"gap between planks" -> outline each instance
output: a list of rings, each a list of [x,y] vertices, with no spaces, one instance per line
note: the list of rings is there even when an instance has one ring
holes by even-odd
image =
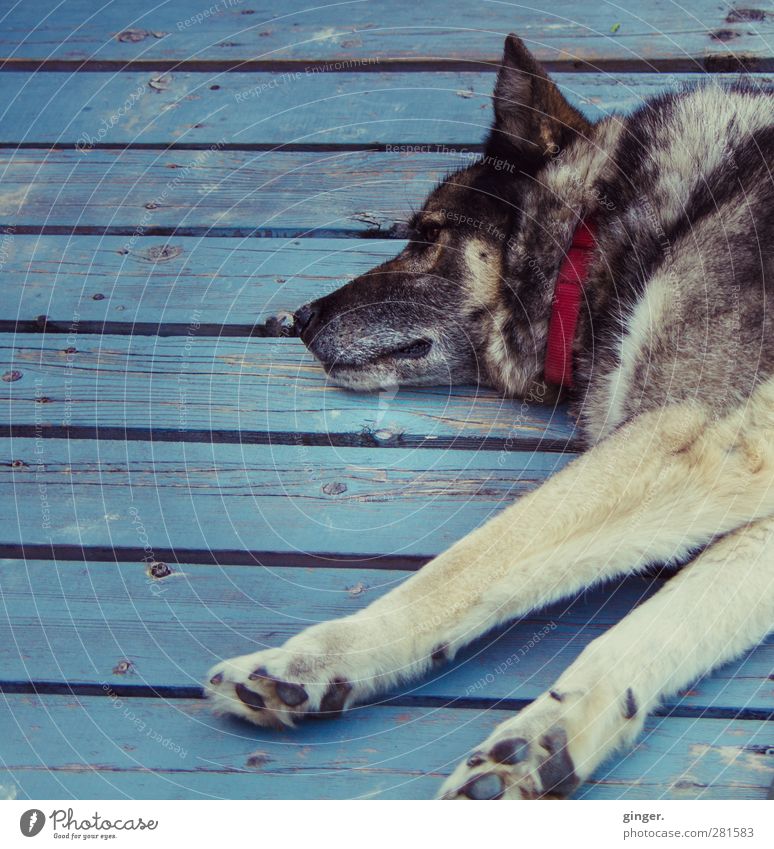
[[[193,60],[134,59],[122,60],[68,60],[60,59],[40,60],[0,58],[0,73],[17,71],[36,72],[86,72],[109,73],[139,71],[145,72],[268,73],[350,73],[354,74],[396,71],[404,73],[453,72],[492,72],[500,68],[502,57],[497,55],[486,59],[435,59],[371,58],[348,69],[343,61],[317,60],[259,60],[255,59]],[[740,52],[730,52],[697,56],[673,57],[647,60],[620,57],[610,58],[552,60],[542,59],[543,66],[551,73],[655,73],[737,73],[774,71],[774,57]]]
[[[140,238],[155,237],[183,237],[281,239],[312,239],[327,238],[368,240],[373,239],[404,239],[394,224],[388,228],[367,230],[351,228],[317,227],[255,227],[237,226],[219,227],[206,225],[147,227]],[[11,232],[15,235],[70,236],[136,236],[138,226],[128,225],[108,226],[86,225],[41,225],[0,223],[0,235]]]
[[[309,570],[302,567],[283,571],[177,565],[154,577],[147,564],[103,562],[89,565],[57,561],[7,560],[0,563],[0,583],[10,607],[2,653],[3,678],[11,689],[28,692],[33,681],[40,692],[69,692],[71,686],[104,688],[105,682],[139,696],[139,685],[158,695],[190,693],[196,697],[204,670],[221,658],[283,642],[307,624],[353,614],[408,577],[410,573],[363,571],[357,574],[345,569]],[[427,704],[456,703],[463,695],[465,706],[506,702],[514,706],[527,703],[545,691],[589,643],[662,586],[664,582],[640,577],[624,579],[540,608],[470,644],[443,668],[387,695],[403,699],[432,698]],[[770,713],[774,709],[768,685],[774,641],[768,642],[680,691],[664,703],[670,708],[738,714],[741,709]],[[30,668],[29,651],[38,644],[43,647]],[[538,637],[540,650],[531,651]],[[506,656],[514,663],[500,665]],[[516,676],[501,674],[510,669]]]
[[[0,437],[84,440],[100,439],[149,442],[202,442],[212,444],[264,445],[281,445],[311,447],[354,447],[392,449],[418,448],[440,450],[531,452],[566,454],[578,454],[583,448],[578,440],[549,439],[517,437],[455,436],[428,436],[403,432],[393,434],[387,439],[380,439],[374,431],[365,430],[355,433],[330,433],[205,429],[148,428],[125,426],[64,426],[0,424]]]
[[[156,560],[171,563],[188,563],[196,565],[251,566],[270,568],[298,567],[311,568],[342,568],[416,571],[431,559],[431,555],[382,555],[347,553],[319,553],[288,551],[262,551],[242,549],[187,549],[180,547],[171,548],[154,546],[153,553]],[[141,547],[99,545],[83,546],[67,544],[34,544],[0,543],[0,558],[8,558],[29,560],[50,559],[61,561],[94,562],[109,560],[116,562],[142,562],[148,553]]]
[[[200,687],[125,685],[106,683],[102,685],[92,683],[29,681],[0,681],[0,693],[9,694],[50,695],[64,695],[86,697],[182,699],[205,700],[204,691]],[[385,707],[442,709],[449,708],[478,711],[495,709],[519,712],[534,700],[528,699],[495,698],[491,699],[464,697],[451,698],[436,696],[413,696],[399,695],[381,699],[377,702],[359,704],[359,708],[379,709]],[[774,720],[774,709],[673,705],[665,705],[650,712],[648,716],[693,719],[712,719],[770,721]]]

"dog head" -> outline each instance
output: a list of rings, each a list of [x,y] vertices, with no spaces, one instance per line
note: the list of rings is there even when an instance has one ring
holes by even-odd
[[[515,271],[509,258],[522,225],[522,202],[541,169],[579,134],[586,135],[590,125],[567,101],[517,36],[508,36],[494,95],[495,119],[481,160],[447,177],[429,196],[408,224],[408,243],[400,254],[328,295],[301,307],[295,314],[295,331],[321,363],[332,380],[349,389],[372,390],[398,385],[445,384],[476,382],[516,395],[526,395],[542,384],[541,398],[552,394],[542,383],[545,338],[553,281],[536,284]]]

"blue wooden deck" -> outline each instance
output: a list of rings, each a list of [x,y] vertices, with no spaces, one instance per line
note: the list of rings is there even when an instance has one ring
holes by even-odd
[[[132,4],[0,0],[0,204],[2,487],[0,530],[0,796],[23,798],[429,798],[456,762],[500,720],[536,696],[595,637],[656,588],[658,580],[631,579],[535,614],[475,645],[451,666],[380,704],[355,709],[341,722],[309,724],[292,733],[267,733],[208,713],[198,682],[215,660],[284,640],[307,623],[352,613],[573,457],[573,426],[563,410],[528,409],[472,387],[363,396],[334,389],[297,340],[262,338],[254,330],[268,315],[326,292],[398,250],[390,230],[442,175],[478,151],[490,117],[489,97],[504,35],[517,30],[554,72],[567,95],[591,116],[632,109],[647,95],[709,73],[774,72],[774,16],[709,0],[694,0],[690,12],[666,0],[642,0],[628,12],[611,3],[544,2],[544,12],[504,4],[398,0],[341,4],[305,13],[304,4],[235,0],[198,20],[210,2],[135,0]],[[774,644],[772,640],[665,703],[634,750],[609,762],[576,794],[583,798],[764,798],[774,771]]]

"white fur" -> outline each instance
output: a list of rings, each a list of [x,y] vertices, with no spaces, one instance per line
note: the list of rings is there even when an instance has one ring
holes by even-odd
[[[219,676],[208,688],[217,708],[261,724],[292,724],[295,718],[318,709],[329,682],[341,678],[352,685],[346,704],[363,701],[427,670],[440,646],[449,656],[493,626],[606,579],[635,571],[648,564],[682,558],[690,551],[736,529],[736,533],[715,544],[653,598],[588,647],[555,685],[568,696],[561,702],[544,695],[515,719],[496,730],[483,749],[504,736],[540,737],[547,727],[563,729],[578,778],[585,778],[608,753],[633,736],[659,698],[760,640],[774,621],[774,519],[761,521],[774,514],[774,381],[758,388],[746,408],[715,421],[700,405],[684,404],[644,414],[616,431],[544,484],[445,552],[397,588],[352,617],[311,627],[281,647],[224,662],[210,673]],[[498,766],[510,798],[539,794],[538,759],[512,767]],[[303,684],[309,698],[292,709],[278,699],[272,679],[248,680],[255,667],[264,667],[272,678]],[[237,682],[262,695],[267,708],[256,712],[234,696]],[[447,797],[483,768],[460,766],[444,788]],[[622,703],[630,687],[638,704],[637,720],[623,718]]]
[[[674,303],[674,296],[669,286],[669,279],[664,276],[659,276],[650,281],[643,297],[639,300],[622,333],[618,358],[619,364],[607,377],[608,389],[608,397],[605,404],[606,420],[603,424],[602,435],[608,433],[627,418],[626,402],[631,397],[630,390],[633,374],[637,364],[668,323],[668,312]]]
[[[212,670],[208,691],[217,709],[263,725],[290,725],[339,696],[337,706],[347,708],[426,672],[442,656],[447,658],[494,626],[613,577],[634,573],[652,562],[681,561],[700,546],[709,547],[664,588],[596,641],[560,676],[553,689],[499,728],[481,745],[481,757],[456,769],[441,791],[445,798],[466,797],[477,778],[494,774],[505,798],[528,798],[554,792],[546,776],[559,739],[571,781],[583,781],[610,752],[635,738],[648,712],[667,695],[761,640],[774,623],[774,379],[757,387],[746,400],[729,392],[724,404],[676,402],[663,383],[663,402],[638,415],[632,388],[636,369],[666,342],[683,341],[673,329],[684,323],[676,279],[689,292],[701,292],[706,275],[724,276],[679,242],[665,247],[665,261],[622,326],[619,356],[587,418],[587,430],[598,444],[537,489],[443,553],[407,581],[353,616],[311,627],[277,648],[225,661]],[[672,114],[655,127],[645,167],[658,177],[651,195],[623,213],[631,217],[620,226],[636,226],[638,215],[651,216],[655,231],[667,233],[692,187],[720,166],[752,131],[774,124],[772,101],[710,87],[677,101]],[[561,229],[596,201],[590,185],[603,174],[623,125],[613,118],[598,125],[588,144],[570,147],[542,175],[564,204],[555,223]],[[491,359],[507,371],[505,385],[520,386],[528,382],[494,333],[489,343]],[[469,271],[485,297],[497,282],[473,245],[466,254]],[[494,760],[492,747],[513,738],[525,740],[529,753],[516,763]],[[700,220],[687,238],[711,245],[719,236],[709,223]],[[676,347],[658,362],[668,374]],[[290,691],[292,705],[279,696]]]

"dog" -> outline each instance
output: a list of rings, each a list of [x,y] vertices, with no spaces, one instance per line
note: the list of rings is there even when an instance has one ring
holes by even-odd
[[[774,625],[774,323],[767,306],[774,267],[774,92],[745,83],[703,85],[657,96],[628,117],[611,116],[592,124],[570,104],[517,36],[508,36],[494,92],[494,122],[480,160],[444,179],[408,223],[408,243],[398,256],[295,312],[293,328],[337,385],[361,391],[403,385],[478,383],[515,397],[548,403],[569,397],[584,450],[577,459],[366,608],[346,618],[312,626],[279,647],[225,661],[210,671],[206,689],[217,710],[266,726],[290,726],[308,714],[334,716],[432,668],[493,627],[598,584],[658,564],[677,564],[680,570],[655,594],[588,646],[547,692],[502,724],[452,774],[439,791],[442,799],[567,798],[611,752],[632,742],[659,701],[761,641]]]

